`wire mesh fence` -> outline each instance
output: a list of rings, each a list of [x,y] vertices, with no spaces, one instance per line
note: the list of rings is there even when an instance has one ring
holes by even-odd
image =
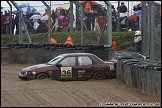
[[[143,52],[142,50],[143,55],[147,56],[148,58],[152,60],[156,60],[161,61],[161,14],[160,10],[161,8],[161,4],[151,1],[146,1],[148,2],[143,1],[145,2],[142,2],[142,32],[143,44],[142,48]]]

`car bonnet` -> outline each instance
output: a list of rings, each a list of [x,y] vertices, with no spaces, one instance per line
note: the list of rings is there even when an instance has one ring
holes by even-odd
[[[52,65],[47,65],[46,63],[44,64],[40,64],[27,67],[22,69],[22,71],[29,71],[35,69],[45,67],[50,66]]]

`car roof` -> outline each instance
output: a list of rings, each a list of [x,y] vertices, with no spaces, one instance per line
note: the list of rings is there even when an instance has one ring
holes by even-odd
[[[74,55],[93,55],[95,54],[87,53],[63,53],[65,54],[61,54],[61,56],[68,56],[71,55],[69,56]]]

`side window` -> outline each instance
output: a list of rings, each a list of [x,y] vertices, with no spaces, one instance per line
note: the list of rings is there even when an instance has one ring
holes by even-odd
[[[78,60],[79,65],[92,65],[92,60],[87,56],[80,56],[79,55]]]
[[[75,66],[76,57],[68,57],[64,59],[59,63],[62,64],[62,66]]]

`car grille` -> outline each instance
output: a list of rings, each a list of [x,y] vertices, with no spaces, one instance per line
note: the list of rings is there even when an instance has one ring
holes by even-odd
[[[21,74],[24,75],[27,73],[24,71],[22,71]]]

